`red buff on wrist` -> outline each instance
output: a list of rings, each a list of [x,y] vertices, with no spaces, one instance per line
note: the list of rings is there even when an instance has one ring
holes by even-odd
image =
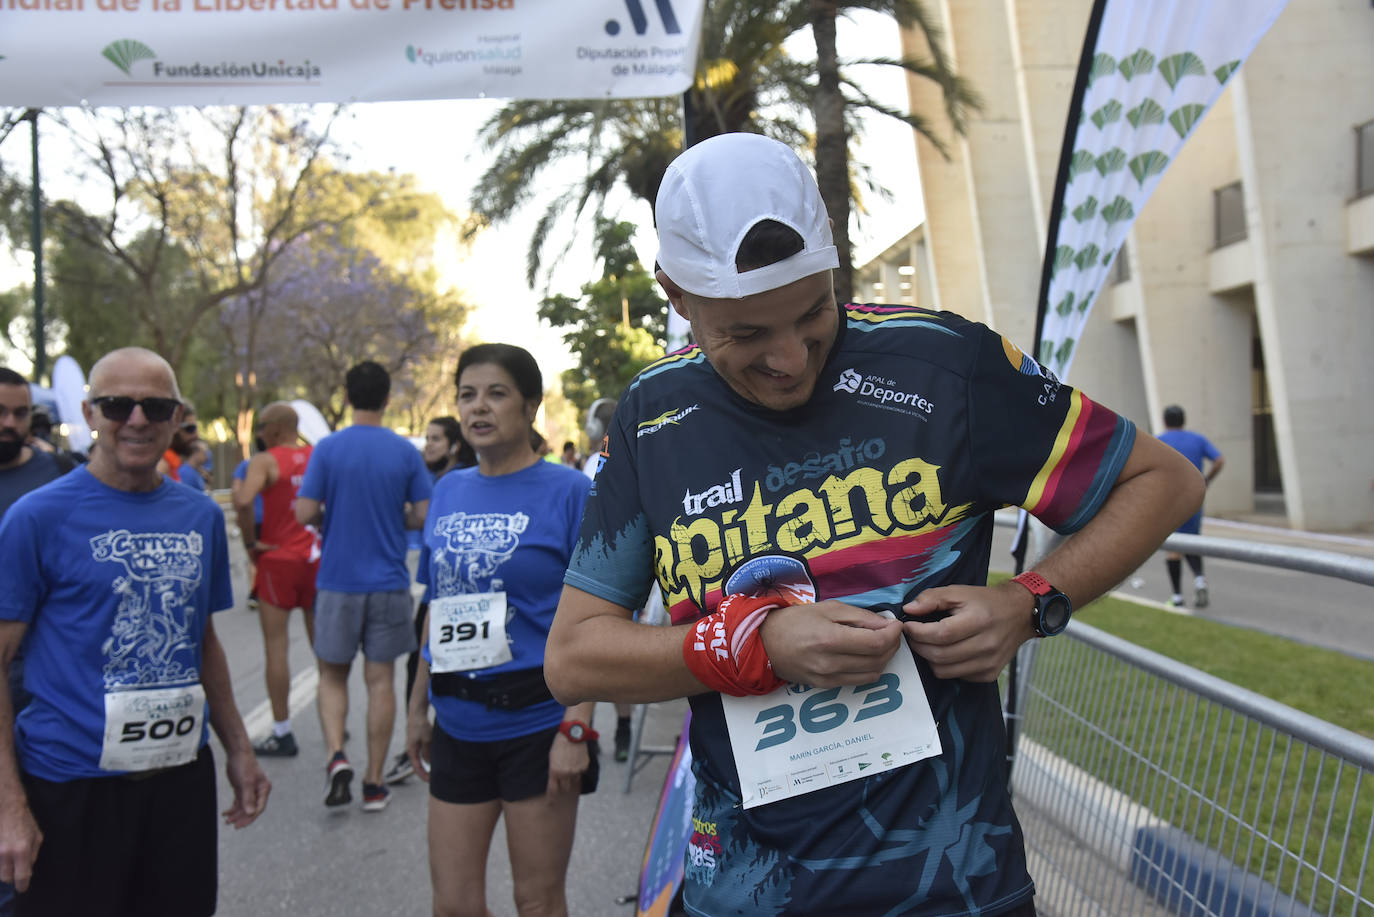
[[[735,696],[763,695],[786,683],[774,673],[758,632],[768,612],[786,604],[775,597],[757,598],[736,594],[723,599],[714,613],[698,621],[684,638],[683,653],[688,668],[699,681],[716,691]]]

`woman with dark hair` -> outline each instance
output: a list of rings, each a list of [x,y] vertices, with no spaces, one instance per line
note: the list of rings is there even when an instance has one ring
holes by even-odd
[[[462,436],[460,421],[450,416],[441,416],[430,421],[427,426],[422,454],[428,468],[436,480],[447,472],[456,468],[464,468],[476,464],[476,457],[471,447]]]
[[[430,784],[428,829],[434,915],[486,914],[486,859],[497,820],[505,817],[517,909],[522,914],[566,915],[565,878],[573,841],[578,795],[594,790],[598,772],[596,735],[590,728],[593,703],[565,709],[553,699],[542,677],[544,649],[590,484],[584,475],[566,466],[543,461],[531,445],[532,423],[542,398],[542,376],[531,354],[515,345],[487,344],[470,348],[460,357],[456,378],[462,433],[477,455],[477,467],[448,473],[436,484],[425,526],[420,576],[431,590],[425,645],[409,708],[407,747],[415,772]],[[436,724],[428,722],[429,704],[435,706]]]

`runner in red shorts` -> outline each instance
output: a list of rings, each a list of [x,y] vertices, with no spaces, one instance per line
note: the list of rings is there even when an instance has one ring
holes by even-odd
[[[288,622],[291,609],[302,608],[307,632],[313,644],[315,581],[320,555],[318,535],[295,520],[294,503],[312,450],[309,445],[298,445],[297,414],[286,402],[269,404],[259,415],[259,435],[267,447],[250,461],[243,484],[234,501],[245,546],[256,563],[255,589],[260,601],[259,618],[264,637],[266,682],[274,721],[273,734],[254,747],[259,756],[294,757],[299,751],[291,729],[289,706]],[[259,536],[254,537],[253,504],[257,494],[262,493],[263,513]]]

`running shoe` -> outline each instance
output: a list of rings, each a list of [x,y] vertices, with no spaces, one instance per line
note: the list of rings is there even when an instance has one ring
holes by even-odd
[[[618,762],[626,762],[629,757],[631,734],[630,724],[628,720],[618,720],[614,740],[614,760]]]
[[[386,808],[391,798],[390,790],[383,784],[372,784],[363,782],[363,798],[362,807],[364,811],[378,812]]]
[[[385,784],[394,785],[402,783],[415,773],[408,754],[404,751],[396,756],[391,765],[385,772],[382,779]]]
[[[354,771],[345,754],[341,751],[334,754],[327,767],[329,789],[325,801],[326,806],[335,807],[347,804],[352,799],[350,786]]]
[[[298,753],[298,746],[292,733],[288,733],[282,736],[270,735],[261,742],[254,746],[255,754],[259,757],[295,757]]]
[[[1170,604],[1174,607],[1185,607],[1185,602],[1183,596],[1179,594],[1174,594],[1171,599]]]
[[[1195,594],[1195,607],[1200,609],[1208,606],[1209,602],[1208,590],[1206,586],[1196,587]]]

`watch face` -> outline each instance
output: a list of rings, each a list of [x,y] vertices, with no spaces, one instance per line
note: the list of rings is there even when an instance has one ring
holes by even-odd
[[[569,738],[574,741],[579,741],[583,739],[585,734],[585,730],[583,726],[579,724],[573,724],[568,727],[567,732]]]
[[[1059,593],[1046,597],[1041,608],[1040,619],[1040,630],[1047,635],[1055,635],[1063,631],[1069,622],[1071,611],[1071,605],[1067,597]]]

